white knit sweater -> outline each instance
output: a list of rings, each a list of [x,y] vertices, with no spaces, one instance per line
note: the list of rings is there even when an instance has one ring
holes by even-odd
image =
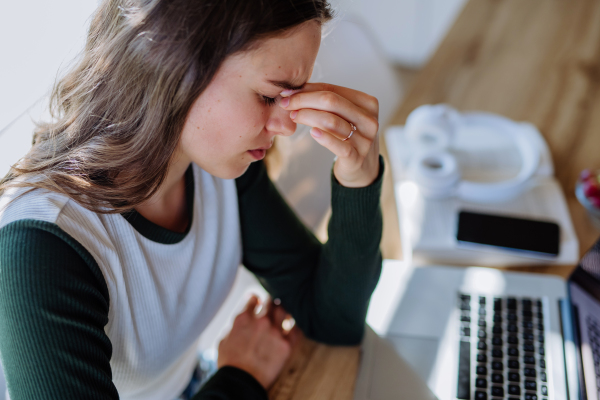
[[[176,397],[186,386],[197,361],[196,349],[199,336],[216,313],[232,287],[238,266],[241,262],[241,239],[235,181],[215,178],[193,164],[194,186],[193,220],[189,233],[177,244],[164,244],[153,241],[143,236],[120,214],[99,214],[89,211],[64,195],[37,190],[10,203],[22,190],[15,190],[3,196],[0,205],[0,229],[10,223],[21,219],[33,219],[54,223],[85,247],[96,261],[105,279],[110,297],[109,318],[105,330],[113,346],[111,362],[113,381],[122,400],[163,400]]]

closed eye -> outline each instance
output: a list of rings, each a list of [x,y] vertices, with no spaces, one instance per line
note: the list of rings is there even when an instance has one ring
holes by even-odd
[[[277,98],[273,98],[262,95],[261,95],[263,102],[268,106],[272,106],[276,104],[276,102]]]

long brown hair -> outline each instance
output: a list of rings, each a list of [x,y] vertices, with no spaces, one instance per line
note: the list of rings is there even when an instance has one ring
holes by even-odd
[[[223,62],[230,55],[249,49],[261,39],[282,34],[306,21],[315,20],[322,23],[333,17],[327,0],[105,0],[95,12],[81,59],[53,88],[50,105],[52,122],[38,125],[31,149],[0,182],[0,196],[11,186],[45,189],[66,194],[83,206],[95,212],[112,213],[129,210],[151,197],[164,180],[189,110],[196,99],[208,85]]]

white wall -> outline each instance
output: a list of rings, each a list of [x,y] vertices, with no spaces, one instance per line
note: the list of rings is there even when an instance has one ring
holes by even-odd
[[[31,119],[39,119],[43,109],[40,100],[48,94],[52,87],[59,70],[63,70],[76,56],[83,47],[90,17],[97,5],[97,0],[56,0],[48,1],[37,0],[33,1],[8,1],[0,3],[0,176],[4,176],[12,165],[30,149],[34,125]]]
[[[56,0],[48,1],[36,0],[34,1],[1,1],[0,9],[0,132],[50,90],[58,70],[74,57],[83,46],[89,17],[97,5],[97,0]]]
[[[330,0],[331,4],[335,7],[339,14],[350,13],[363,19],[391,61],[404,66],[414,68],[421,67],[433,53],[462,8],[466,0]]]

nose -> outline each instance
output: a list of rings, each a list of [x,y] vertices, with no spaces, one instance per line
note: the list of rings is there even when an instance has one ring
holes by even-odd
[[[290,136],[294,134],[296,129],[296,123],[293,122],[290,117],[290,111],[289,111],[277,106],[274,106],[265,125],[267,130],[274,132],[283,136]]]

